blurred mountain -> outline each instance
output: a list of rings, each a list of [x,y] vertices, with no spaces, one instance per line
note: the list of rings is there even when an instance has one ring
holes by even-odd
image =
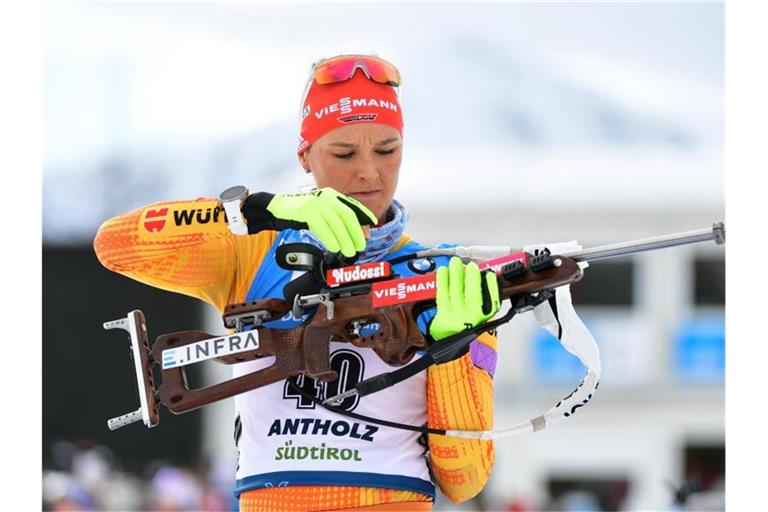
[[[678,207],[722,204],[722,85],[676,70],[635,66],[633,61],[612,60],[595,51],[578,59],[541,60],[513,51],[494,38],[461,33],[449,39],[432,41],[398,62],[403,72],[402,103],[406,118],[406,148],[400,192],[411,201],[436,199],[461,187],[468,203],[486,201],[485,207],[511,199],[507,185],[532,178],[552,186],[514,187],[517,205],[527,201],[572,201],[573,208],[611,197],[610,206],[618,209],[647,200],[650,209],[673,201]],[[64,72],[66,57],[48,56],[49,81],[46,90],[46,119],[53,119],[46,132],[46,144],[57,149],[46,154],[44,174],[44,238],[47,242],[88,241],[102,220],[149,203],[174,198],[212,196],[232,184],[247,184],[253,189],[286,191],[308,181],[296,162],[297,125],[293,103],[286,106],[282,120],[237,133],[210,136],[167,132],[138,132],[130,105],[140,109],[134,86],[139,60],[95,58],[88,72],[75,77]],[[58,151],[58,137],[73,136],[64,132],[73,111],[79,111],[85,130],[106,126],[114,133],[97,144]],[[99,92],[98,114],[89,115],[89,97],[75,98],[61,92],[75,89],[80,79],[84,89]],[[486,184],[501,183],[490,192]],[[469,175],[472,179],[466,183],[458,178]]]
[[[665,73],[665,68],[651,69],[597,57],[585,58],[581,69],[574,73],[573,66],[551,61],[545,62],[514,53],[492,40],[467,36],[420,54],[416,57],[430,66],[414,66],[408,77],[403,100],[408,119],[419,119],[407,123],[409,133],[425,143],[437,145],[460,145],[483,144],[547,146],[599,146],[646,145],[669,149],[693,150],[722,143],[722,90],[716,85],[678,73]]]

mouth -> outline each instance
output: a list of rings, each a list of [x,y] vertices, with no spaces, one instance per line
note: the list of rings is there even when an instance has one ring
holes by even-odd
[[[357,199],[369,199],[375,197],[381,190],[371,190],[367,191],[354,192],[348,193],[348,195]]]

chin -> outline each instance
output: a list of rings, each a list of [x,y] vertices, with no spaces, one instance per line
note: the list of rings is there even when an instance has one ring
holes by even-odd
[[[371,207],[369,205],[369,208],[376,216],[380,223],[383,221],[386,221],[386,216],[389,209],[389,202],[384,206],[380,205]]]

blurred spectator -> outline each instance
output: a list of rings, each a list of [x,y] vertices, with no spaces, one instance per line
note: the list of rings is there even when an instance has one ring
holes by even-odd
[[[175,512],[199,509],[202,496],[201,484],[196,477],[187,470],[171,466],[164,466],[157,471],[150,484],[150,509],[160,512]]]
[[[81,511],[98,510],[94,499],[78,482],[74,476],[66,473],[49,471],[44,473],[43,478],[43,492],[44,510],[57,511]]]
[[[93,511],[100,510],[176,512],[192,511],[215,512],[231,510],[231,496],[234,483],[234,462],[224,458],[209,462],[206,470],[171,465],[164,461],[153,461],[146,465],[144,474],[140,476],[123,471],[117,467],[110,450],[103,446],[82,440],[75,443],[64,441],[55,443],[50,450],[55,468],[44,468],[42,484],[43,511]]]

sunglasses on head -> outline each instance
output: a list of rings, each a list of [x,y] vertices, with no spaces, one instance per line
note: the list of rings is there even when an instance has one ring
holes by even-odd
[[[375,82],[396,87],[400,85],[400,75],[397,69],[389,62],[377,57],[365,55],[342,55],[319,61],[314,64],[312,70],[312,77],[317,84],[324,85],[346,81],[352,78],[358,69],[362,70],[369,79]]]
[[[320,85],[325,85],[343,82],[353,78],[358,69],[362,70],[368,79],[381,84],[393,86],[399,96],[400,75],[396,67],[386,60],[371,55],[342,55],[321,60],[313,64],[309,77],[302,96],[301,105],[303,106],[312,83],[314,82]]]

